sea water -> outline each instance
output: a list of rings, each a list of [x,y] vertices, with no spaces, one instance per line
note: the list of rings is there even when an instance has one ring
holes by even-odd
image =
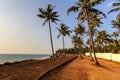
[[[7,62],[12,63],[18,61],[28,60],[32,59],[39,60],[50,57],[50,54],[0,54],[0,64],[3,64]]]

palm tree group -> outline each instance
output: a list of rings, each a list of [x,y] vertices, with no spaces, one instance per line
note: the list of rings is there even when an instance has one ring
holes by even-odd
[[[94,50],[94,46],[93,39],[92,31],[91,28],[92,30],[91,26],[92,27],[100,26],[98,25],[103,22],[100,21],[102,17],[100,17],[98,16],[102,14],[104,18],[105,17],[106,17],[104,13],[103,13],[97,9],[94,8],[94,6],[95,6],[102,3],[104,0],[93,0],[95,1],[91,0],[78,0],[78,1],[75,6],[73,6],[68,9],[68,15],[69,13],[69,12],[74,11],[74,12],[78,12],[79,10],[78,17],[77,16],[78,20],[79,20],[84,23],[86,20],[88,27],[88,34],[90,39],[90,43],[89,43],[91,47],[91,50],[94,54],[94,59],[97,65],[99,65],[99,61],[98,63]]]
[[[81,52],[83,48],[83,45],[88,51],[88,47],[90,49],[89,51],[92,55],[92,52],[94,56],[91,55],[92,60],[94,58],[95,63],[98,65],[99,65],[99,63],[96,57],[95,52],[102,50],[104,47],[104,51],[110,51],[111,48],[115,52],[119,50],[119,43],[120,42],[118,39],[117,41],[117,36],[119,36],[120,30],[120,13],[117,15],[116,20],[111,21],[112,23],[112,27],[118,29],[118,32],[115,32],[111,35],[108,34],[105,30],[99,31],[97,29],[99,26],[100,28],[103,23],[102,20],[104,18],[106,18],[106,15],[101,11],[95,8],[97,5],[101,4],[106,0],[78,0],[78,2],[76,2],[74,6],[70,7],[67,12],[68,16],[70,12],[78,12],[78,17],[77,15],[78,23],[76,28],[75,26],[75,29],[71,31],[68,26],[65,25],[67,24],[61,23],[58,29],[58,26],[57,29],[59,32],[58,36],[57,37],[58,39],[61,35],[63,43],[63,53],[66,53],[64,52],[65,48],[65,44],[64,37],[68,35],[69,36],[71,37],[74,48],[77,50],[81,57],[82,58]],[[58,17],[59,17],[58,13],[55,11],[53,11],[55,7],[56,6],[52,7],[49,3],[46,9],[40,8],[39,7],[39,12],[38,17],[44,19],[43,25],[45,25],[47,22],[49,26],[50,38],[52,51],[53,57],[54,59],[54,50],[52,38],[51,23],[55,23],[56,25],[57,21],[59,21]],[[120,2],[116,2],[118,3],[113,3],[113,7],[115,7],[115,8],[109,11],[108,14],[115,11],[120,11]],[[85,46],[84,43],[83,38],[85,34],[88,36],[89,36],[89,38],[87,42],[89,45],[89,47]],[[84,23],[86,25],[87,23],[87,28],[86,30],[84,26],[83,28]],[[72,36],[69,34],[72,32],[76,33]],[[113,35],[115,38],[114,40],[112,37]],[[99,49],[101,50],[96,50]]]

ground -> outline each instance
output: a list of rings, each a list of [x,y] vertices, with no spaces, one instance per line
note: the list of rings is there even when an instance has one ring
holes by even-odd
[[[100,66],[96,66],[94,62],[89,59],[91,58],[86,57],[83,59],[78,58],[74,60],[68,64],[64,65],[64,66],[54,70],[41,78],[41,80],[120,80],[120,63],[117,63],[101,59],[98,59],[98,61],[99,61],[101,65]]]
[[[70,55],[66,55],[68,56],[62,56],[56,57],[56,58],[55,62],[53,59],[47,58],[49,59],[39,60],[30,60],[19,62],[15,62],[11,64],[12,63],[3,64],[5,65],[0,65],[0,80],[35,80],[39,79],[39,77],[48,71],[56,67],[57,66],[62,64],[76,57],[77,56]]]

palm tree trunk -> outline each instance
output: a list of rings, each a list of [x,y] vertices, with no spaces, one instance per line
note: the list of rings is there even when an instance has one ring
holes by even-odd
[[[81,59],[83,59],[82,55],[81,54],[81,48],[79,44],[79,54]]]
[[[116,39],[117,42],[117,37],[115,37]]]
[[[63,46],[63,53],[65,53],[64,48],[65,50],[65,46],[64,37],[62,34]]]
[[[50,36],[51,46],[52,50],[53,60],[55,60],[54,53],[54,49],[53,45],[52,36],[51,28],[50,21],[49,22],[49,28]]]
[[[92,61],[94,61],[92,55],[92,50],[91,41],[89,39],[90,51],[90,56]]]
[[[100,65],[98,61],[94,50],[94,46],[93,37],[91,35],[91,37],[92,49],[95,61],[96,65]]]
[[[86,14],[87,20],[88,28],[90,40],[91,43],[89,44],[92,46],[92,50],[94,57],[94,58],[96,65],[99,65],[99,63],[96,57],[95,51],[94,50],[94,46],[93,39],[90,26],[89,21],[88,14],[86,10]]]

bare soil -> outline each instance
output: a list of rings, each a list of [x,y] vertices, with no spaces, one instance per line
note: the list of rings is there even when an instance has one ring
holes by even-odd
[[[120,80],[120,63],[118,63],[114,62],[101,59],[98,59],[98,61],[99,61],[101,65],[100,66],[94,65],[96,64],[92,61],[90,61],[90,58],[86,57],[84,59],[80,59],[78,58],[68,64],[64,66],[54,70],[47,74],[42,77],[41,80]]]

